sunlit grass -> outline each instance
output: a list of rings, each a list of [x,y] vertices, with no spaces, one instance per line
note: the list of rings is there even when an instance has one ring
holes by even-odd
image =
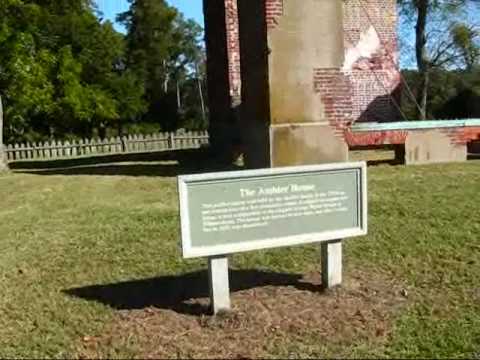
[[[0,357],[62,357],[74,354],[74,343],[86,335],[99,334],[115,313],[106,305],[69,296],[63,292],[71,288],[183,273],[205,268],[204,260],[182,261],[179,245],[179,221],[175,179],[171,177],[96,176],[82,175],[56,176],[16,174],[0,175]],[[351,356],[430,357],[473,357],[480,349],[480,161],[461,164],[400,167],[381,166],[369,168],[370,233],[367,237],[349,240],[346,246],[346,268],[377,269],[408,284],[411,302],[394,324],[394,331],[389,343],[373,348],[360,344],[351,344]],[[306,272],[318,267],[318,251],[314,245],[300,248],[251,253],[234,257],[232,266],[239,268],[257,268],[287,272]],[[304,349],[297,356],[314,356],[318,354],[314,339],[306,339],[304,348],[301,340],[285,339],[285,345]]]

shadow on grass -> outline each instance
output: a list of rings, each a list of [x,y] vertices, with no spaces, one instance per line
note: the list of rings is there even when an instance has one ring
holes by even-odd
[[[41,175],[101,175],[112,176],[116,175],[125,176],[148,176],[171,177],[186,174],[227,170],[232,170],[234,167],[227,167],[223,166],[211,156],[207,149],[197,149],[193,150],[181,150],[173,151],[127,154],[103,155],[71,159],[67,159],[35,161],[23,161],[13,162],[9,164],[10,169],[17,173],[23,173]]]
[[[206,149],[198,149],[196,150],[183,150],[160,152],[107,155],[101,155],[71,159],[24,161],[11,162],[9,166],[11,171],[18,173],[41,175],[74,175],[115,176],[140,176],[173,177],[180,175],[219,171],[238,170],[241,169],[232,165],[226,166],[214,159]],[[403,163],[392,159],[383,159],[381,160],[368,160],[368,166],[387,165],[399,165]]]
[[[395,159],[381,159],[379,160],[367,160],[367,166],[369,166],[369,167],[385,165],[396,166],[404,165],[405,164],[404,161]]]
[[[182,314],[201,315],[210,313],[210,309],[205,305],[190,300],[209,297],[207,270],[176,276],[167,276],[149,279],[102,285],[97,285],[65,290],[63,292],[71,296],[102,303],[118,310],[129,310],[153,307],[172,310]],[[303,276],[296,274],[288,274],[250,270],[230,270],[230,288],[232,292],[267,286],[293,286],[298,289],[316,292],[323,292],[323,287],[302,281]]]

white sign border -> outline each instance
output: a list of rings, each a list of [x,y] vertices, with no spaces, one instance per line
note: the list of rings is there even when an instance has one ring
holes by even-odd
[[[260,250],[323,242],[334,240],[367,235],[368,229],[367,162],[352,162],[348,163],[340,163],[293,167],[286,167],[239,171],[221,172],[178,176],[178,187],[180,210],[182,249],[184,259],[193,258],[218,256],[251,251]],[[194,182],[237,179],[283,175],[287,175],[317,172],[339,171],[341,170],[360,170],[360,182],[359,187],[361,205],[359,209],[360,227],[348,229],[283,237],[260,239],[235,244],[198,247],[192,247],[191,240],[188,201],[188,184]]]

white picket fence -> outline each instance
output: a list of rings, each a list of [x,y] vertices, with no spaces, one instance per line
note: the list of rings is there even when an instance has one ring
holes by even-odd
[[[55,141],[40,143],[32,143],[10,144],[6,146],[6,155],[8,161],[47,159],[55,159],[97,155],[148,152],[175,150],[192,149],[199,148],[209,142],[209,136],[207,131],[192,131],[188,132],[181,131],[174,133],[161,133],[146,135],[132,135],[101,140],[102,139],[86,139],[72,142],[66,141]]]

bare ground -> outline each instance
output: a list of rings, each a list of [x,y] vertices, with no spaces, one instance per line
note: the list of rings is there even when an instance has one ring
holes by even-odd
[[[197,309],[197,314],[151,307],[139,310],[119,310],[113,322],[107,325],[104,333],[98,336],[86,336],[78,342],[77,357],[85,358],[110,357],[114,354],[125,354],[138,358],[260,358],[282,356],[315,356],[326,343],[339,349],[346,349],[356,343],[381,342],[388,340],[396,312],[407,303],[407,291],[400,285],[379,274],[356,271],[348,275],[342,288],[322,292],[320,273],[310,273],[294,285],[266,286],[239,291],[232,294],[233,311],[213,317],[204,314],[209,301],[205,298],[187,300],[187,305]],[[309,351],[298,353],[298,346],[306,339],[314,342]],[[337,357],[349,356],[341,351]]]

